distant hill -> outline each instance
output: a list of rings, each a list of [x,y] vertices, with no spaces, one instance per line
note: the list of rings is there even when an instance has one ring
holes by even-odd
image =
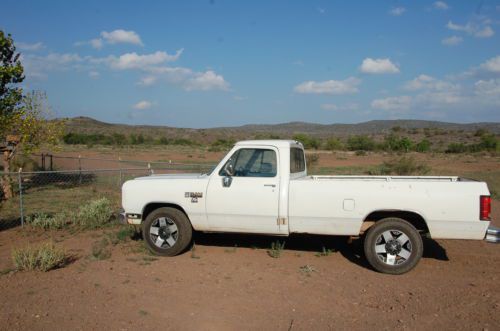
[[[427,128],[452,133],[471,133],[481,128],[500,135],[500,123],[496,122],[472,123],[463,124],[435,121],[413,120],[376,120],[354,124],[321,124],[302,122],[294,122],[279,124],[251,124],[235,127],[224,127],[203,129],[179,128],[165,126],[135,125],[115,124],[103,122],[87,117],[76,117],[67,119],[67,131],[75,133],[97,133],[106,134],[119,133],[127,135],[134,134],[142,134],[146,136],[151,136],[171,138],[184,138],[202,142],[210,142],[218,138],[245,139],[274,137],[289,138],[296,134],[306,134],[322,138],[333,136],[342,137],[359,134],[380,135],[389,132],[395,127],[399,127],[402,131],[421,130]]]

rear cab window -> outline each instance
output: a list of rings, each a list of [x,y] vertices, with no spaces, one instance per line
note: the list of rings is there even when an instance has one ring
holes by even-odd
[[[305,164],[304,153],[302,149],[300,148],[295,147],[291,147],[290,150],[290,172],[291,174],[295,173],[304,172],[305,170]]]

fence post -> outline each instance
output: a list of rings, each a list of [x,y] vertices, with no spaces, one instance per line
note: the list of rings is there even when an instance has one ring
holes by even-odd
[[[18,172],[18,176],[19,194],[20,208],[21,224],[22,228],[24,225],[24,216],[23,203],[22,184],[22,168],[19,168]]]
[[[81,170],[82,172],[81,163],[81,155],[78,156],[79,170],[79,184],[83,183],[82,182],[82,174]]]
[[[120,187],[123,183],[123,174],[121,164],[121,157],[119,157],[119,173],[120,177],[119,179],[120,183],[119,181],[119,185]]]
[[[43,171],[45,171],[45,156],[43,152],[41,155],[41,163]]]
[[[154,174],[154,170],[151,168],[151,164],[149,162],[148,164],[148,168],[151,176],[152,175]]]
[[[50,154],[50,171],[53,171],[53,156],[54,155]]]

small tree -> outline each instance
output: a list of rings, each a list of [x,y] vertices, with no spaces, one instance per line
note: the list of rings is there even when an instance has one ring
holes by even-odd
[[[4,32],[0,30],[0,143],[6,141],[9,136],[16,136],[15,144],[3,149],[3,172],[10,172],[10,163],[19,151],[28,154],[38,149],[44,144],[57,144],[63,133],[63,121],[48,120],[49,108],[45,93],[37,91],[31,92],[24,95],[22,89],[17,85],[24,80],[24,71],[12,39],[10,35],[5,36]],[[4,175],[2,179],[2,188],[3,196],[6,200],[12,197],[12,189],[9,175]]]

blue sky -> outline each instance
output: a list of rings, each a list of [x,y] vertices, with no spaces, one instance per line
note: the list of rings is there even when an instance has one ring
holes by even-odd
[[[3,0],[0,29],[12,34],[22,58],[26,73],[25,88],[46,91],[54,113],[60,117],[89,116],[103,121],[136,124],[152,124],[198,128],[256,123],[280,123],[292,121],[304,121],[320,123],[352,123],[378,119],[421,119],[460,122],[500,121],[500,1],[210,1],[42,1]]]

